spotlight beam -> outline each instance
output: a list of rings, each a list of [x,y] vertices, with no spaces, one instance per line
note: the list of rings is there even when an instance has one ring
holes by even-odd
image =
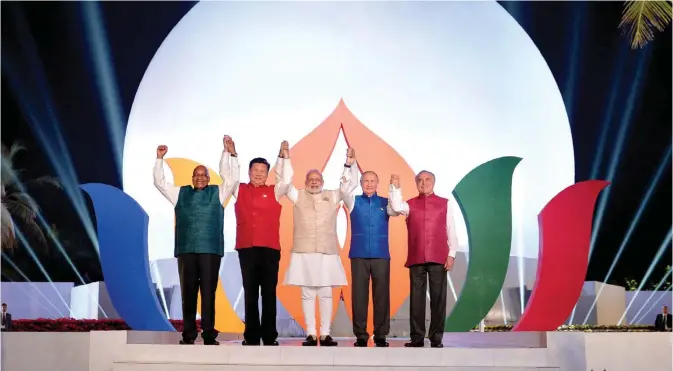
[[[3,260],[10,264],[10,266],[26,280],[35,290],[56,312],[60,317],[64,317],[63,313],[56,307],[50,299],[46,297],[42,291],[37,288],[37,287],[23,272],[11,259],[4,251],[0,251],[1,257],[2,255]]]
[[[114,71],[103,19],[99,3],[91,1],[80,2],[83,21],[86,30],[85,35],[91,59],[95,68],[94,79],[97,85],[101,102],[106,118],[108,131],[113,149],[118,179],[121,180],[122,158],[124,134],[124,124],[123,113]]]
[[[62,302],[69,311],[71,311],[69,304],[65,300],[54,284],[50,276],[42,264],[25,237],[18,227],[16,223],[14,223],[14,230],[15,234],[19,239],[24,246],[26,250],[34,261],[41,272],[48,281]]]
[[[666,169],[668,169],[672,149],[670,145],[665,156],[662,160],[650,184],[631,223],[623,240],[620,245],[614,258],[603,281],[605,283],[607,282],[620,259],[622,254],[630,240],[633,233],[640,220],[641,216],[644,211],[660,180]],[[596,305],[605,285],[601,285],[592,304],[583,321],[583,324],[586,324],[592,311]]]
[[[572,119],[575,100],[574,92],[577,79],[577,71],[580,59],[578,56],[582,49],[581,40],[583,40],[582,35],[584,28],[586,13],[586,7],[585,3],[579,3],[580,9],[575,8],[575,12],[580,14],[574,14],[572,25],[572,32],[570,49],[570,53],[568,53],[568,68],[566,80],[566,85],[564,90],[563,99],[565,103],[567,112],[569,117]]]
[[[78,185],[76,173],[64,139],[60,131],[60,127],[50,95],[46,77],[39,58],[32,35],[27,25],[23,14],[16,7],[12,7],[12,20],[18,29],[20,52],[24,55],[26,63],[16,63],[6,48],[2,48],[2,67],[8,78],[13,91],[32,130],[39,141],[63,185],[66,193],[75,207],[89,237],[98,252],[98,241],[82,195]],[[36,93],[37,97],[30,95],[31,91]],[[26,67],[27,71],[19,67]],[[40,102],[36,106],[33,102]]]
[[[661,287],[671,275],[673,272],[672,270],[669,270],[665,276],[661,279],[650,295],[633,317],[634,321],[641,319],[639,317],[641,313]],[[659,299],[657,302],[660,301]]]
[[[671,287],[669,284],[668,287],[660,293],[659,298],[650,306],[650,310],[651,310],[656,306],[660,305],[661,301],[664,300],[667,292],[671,291]],[[647,312],[643,312],[634,322],[636,323],[640,323],[642,321],[644,316],[649,313],[649,309]]]
[[[633,304],[635,300],[642,288],[648,280],[654,268],[661,258],[661,257],[668,248],[668,246],[671,242],[671,234],[673,231],[673,229],[669,229],[669,230],[665,238],[657,252],[654,259],[641,281],[635,293],[631,299],[619,321],[617,322],[620,326],[628,311]]]
[[[75,266],[73,262],[58,239],[54,234],[51,228],[46,221],[39,209],[37,210],[36,217],[43,231],[46,231],[48,235],[73,271],[82,285],[87,285]],[[7,175],[15,180],[14,184],[21,193],[28,195],[28,191],[25,187],[19,180],[19,178],[14,170],[9,165],[3,157],[2,160],[4,166],[10,172]],[[107,314],[102,307],[98,304],[99,308],[105,317],[108,318]],[[88,286],[87,289],[92,297],[93,297]],[[31,202],[34,202],[31,197]]]
[[[613,183],[616,174],[623,150],[626,137],[630,124],[634,109],[643,79],[646,62],[649,61],[649,52],[650,48],[639,54],[636,71],[622,117],[607,173],[605,179]],[[592,234],[590,246],[589,261],[592,255],[599,232],[609,196],[612,187],[609,187],[604,190],[603,194],[599,199],[599,204],[596,212],[595,227]]]
[[[598,144],[593,161],[590,179],[598,179],[599,175],[599,169],[602,162],[604,150],[608,135],[608,130],[612,121],[615,112],[614,108],[618,94],[622,78],[622,74],[627,48],[626,46],[622,46],[618,57],[616,61],[616,67],[613,76],[605,117],[601,126],[601,131]]]

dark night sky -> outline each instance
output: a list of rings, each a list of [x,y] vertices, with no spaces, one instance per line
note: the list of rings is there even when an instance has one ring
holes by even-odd
[[[605,178],[618,131],[624,119],[629,125],[627,139],[608,201],[596,248],[589,267],[587,280],[602,280],[662,159],[671,145],[671,26],[642,50],[631,50],[618,29],[623,2],[513,2],[502,4],[517,20],[537,45],[554,75],[568,107],[575,149],[576,182],[591,179],[591,168],[598,153],[597,149],[611,91],[618,91],[598,178]],[[115,172],[113,156],[88,57],[81,17],[81,3],[2,2],[2,141],[6,146],[17,140],[28,149],[17,158],[17,167],[25,169],[25,179],[55,173],[26,119],[27,112],[18,105],[17,92],[8,82],[8,59],[19,69],[11,72],[19,79],[22,89],[33,94],[37,91],[27,52],[35,47],[50,90],[51,103],[58,118],[80,183],[98,182],[122,188]],[[109,2],[101,4],[124,114],[127,120],[136,90],[151,59],[163,40],[194,3],[175,2]],[[669,163],[613,275],[614,281],[621,284],[627,275],[640,280],[671,226],[671,168]],[[99,268],[76,215],[64,194],[53,190],[36,189],[31,191],[51,223],[80,242],[83,257],[77,266],[95,279]],[[645,57],[645,68],[636,91],[634,109],[630,117],[625,114],[628,98],[634,86],[637,62]],[[23,253],[17,252],[14,257],[34,280],[42,280]],[[652,277],[657,280],[661,277],[665,265],[671,262],[670,246]],[[56,271],[62,260],[48,253],[46,265]],[[33,96],[30,101],[39,110],[46,110],[45,102]],[[624,57],[624,68],[619,73],[614,66]],[[618,77],[622,78],[619,86],[613,88],[612,81]],[[61,280],[73,280],[67,273],[61,273]],[[569,77],[574,65],[575,79]]]

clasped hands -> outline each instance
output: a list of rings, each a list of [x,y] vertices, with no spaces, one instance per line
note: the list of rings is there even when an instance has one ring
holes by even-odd
[[[235,144],[230,135],[225,135],[223,138],[223,143],[225,150],[235,156],[236,156]],[[278,158],[279,157],[286,159],[290,157],[289,150],[289,142],[285,140],[281,142]],[[348,166],[352,165],[355,161],[355,152],[353,148],[348,148],[347,153],[347,158],[346,163]]]

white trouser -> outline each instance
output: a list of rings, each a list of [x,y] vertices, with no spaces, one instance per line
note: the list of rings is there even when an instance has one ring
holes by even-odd
[[[330,334],[332,311],[332,287],[328,286],[324,287],[316,287],[302,286],[302,307],[305,319],[307,335],[317,336],[315,316],[315,299],[318,295],[319,301],[321,322],[320,327],[320,332],[321,338]]]

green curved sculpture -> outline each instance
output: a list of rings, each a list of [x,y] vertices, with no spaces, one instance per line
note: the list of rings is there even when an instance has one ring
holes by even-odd
[[[518,157],[501,157],[482,164],[466,175],[455,188],[453,192],[466,222],[469,244],[469,261],[466,280],[456,303],[445,323],[445,332],[467,332],[474,328],[490,311],[498,298],[504,282],[509,262],[512,232],[512,204],[511,200],[513,172],[522,159]]]

